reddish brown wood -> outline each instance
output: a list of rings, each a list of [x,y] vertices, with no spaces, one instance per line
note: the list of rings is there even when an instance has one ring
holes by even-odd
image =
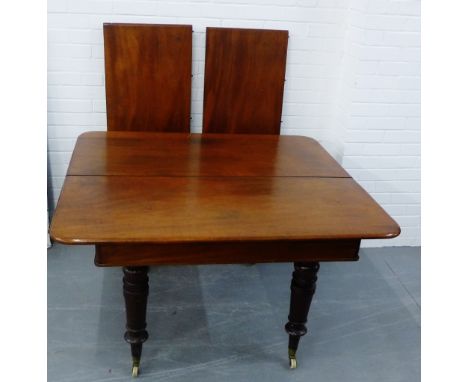
[[[289,336],[288,352],[291,364],[295,366],[296,354],[300,338],[307,333],[307,329],[306,325],[309,311],[314,293],[315,295],[317,276],[320,266],[318,262],[295,262],[293,276],[291,282],[291,286],[290,309],[287,323],[285,329]]]
[[[105,67],[106,87],[107,123],[108,131],[156,131],[189,132],[190,126],[191,67],[192,29],[190,25],[113,24],[104,24]]]
[[[91,132],[80,135],[68,171],[68,175],[116,175],[161,176],[306,176],[329,177],[349,177],[348,173],[313,139],[299,136],[282,136],[266,135],[258,136],[238,134],[234,135],[218,134],[182,134],[125,132]]]
[[[203,126],[203,132],[208,133],[279,134],[280,130],[288,37],[288,31],[272,30],[217,28],[207,28],[206,45]]]
[[[318,240],[314,241],[245,241],[189,243],[133,244],[96,244],[95,265],[100,266],[119,266],[128,265],[139,266],[143,265],[186,264],[226,264],[274,262],[309,261],[358,261],[358,255],[360,240]]]
[[[278,177],[152,177],[130,176],[67,176],[51,227],[52,237],[57,241],[68,244],[125,243],[161,243],[275,240],[333,240],[396,237],[399,233],[399,226],[352,178]]]
[[[97,244],[96,264],[101,265],[128,265],[222,263],[277,261],[321,261],[356,260],[360,239],[396,237],[400,231],[399,225],[346,173],[337,171],[337,163],[313,140],[301,137],[258,135],[203,135],[114,132],[86,133],[79,139],[51,226],[51,238],[66,244]]]
[[[149,290],[148,280],[148,267],[143,266],[139,267],[124,267],[123,270],[124,275],[123,280],[123,293],[125,301],[127,323],[126,326],[126,331],[124,335],[126,342],[130,344],[133,363],[133,367],[139,367],[142,351],[142,345],[148,338],[148,333],[146,329],[146,315],[148,294]]]
[[[132,345],[133,371],[138,369],[143,343],[147,336],[145,318],[147,287],[147,265],[279,262],[293,261],[299,264],[294,277],[289,322],[285,328],[290,335],[289,354],[293,361],[300,336],[304,334],[308,308],[313,292],[318,261],[357,261],[361,238],[395,238],[400,232],[399,226],[347,173],[338,171],[337,165],[315,141],[301,137],[272,137],[267,135],[231,136],[231,142],[218,135],[163,134],[111,132],[86,134],[79,139],[50,228],[51,238],[66,244],[94,244],[96,248],[95,265],[100,266],[125,266],[124,290],[127,310],[127,332],[125,338]]]

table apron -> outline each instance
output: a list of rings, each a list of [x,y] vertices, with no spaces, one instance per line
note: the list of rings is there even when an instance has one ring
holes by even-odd
[[[112,243],[96,244],[95,259],[95,266],[129,266],[167,265],[226,264],[258,263],[275,262],[307,262],[340,261],[357,261],[359,257],[360,239],[342,239],[338,240],[250,241],[215,242],[148,243]]]

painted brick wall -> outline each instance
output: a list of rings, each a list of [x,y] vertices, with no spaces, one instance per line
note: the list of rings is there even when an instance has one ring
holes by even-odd
[[[391,245],[420,245],[420,1],[352,0],[350,4],[345,57],[350,67],[339,81],[344,91],[335,97],[342,106],[342,111],[336,113],[340,118],[341,126],[334,126],[342,140],[341,163],[366,190],[398,221],[402,228],[401,237],[391,241],[369,241],[362,244],[366,246]]]
[[[56,203],[77,136],[84,131],[106,130],[102,23],[107,22],[179,23],[193,25],[192,132],[201,131],[202,118],[205,28],[212,26],[288,29],[290,35],[281,133],[311,136],[319,140],[385,208],[403,227],[402,237],[391,241],[373,241],[363,245],[420,245],[420,216],[419,113],[420,79],[419,43],[420,2],[415,0],[220,0],[124,1],[94,0],[88,1],[48,0],[48,121],[49,189],[51,205]]]

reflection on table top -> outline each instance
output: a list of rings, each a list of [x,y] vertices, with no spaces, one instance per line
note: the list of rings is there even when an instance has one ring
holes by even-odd
[[[400,230],[397,224],[341,167],[317,142],[309,138],[295,136],[168,134],[160,133],[95,132],[82,135],[78,140],[51,227],[53,239],[67,244],[126,243],[159,243],[286,240],[301,240],[387,238],[397,236]]]

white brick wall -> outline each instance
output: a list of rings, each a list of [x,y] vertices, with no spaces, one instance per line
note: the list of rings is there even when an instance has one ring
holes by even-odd
[[[420,0],[223,0],[121,1],[99,0],[90,1],[48,0],[48,127],[49,179],[51,199],[55,203],[59,195],[76,137],[87,130],[106,130],[102,22],[176,23],[193,25],[192,132],[201,131],[202,119],[205,27],[213,26],[288,29],[290,34],[284,101],[282,133],[304,135],[317,138],[402,226],[402,236],[392,241],[372,241],[363,245],[420,245],[420,164],[419,160],[420,140],[420,26]]]
[[[387,245],[420,245],[420,26],[420,2],[414,0],[400,1],[382,0],[349,0],[350,8],[347,33],[348,37],[344,63],[352,62],[353,69],[347,72],[347,78],[341,80],[344,91],[335,97],[342,106],[342,119],[334,122],[331,129],[340,132],[343,147],[340,156],[343,165],[368,192],[398,221],[402,228],[402,236],[391,241],[369,241],[362,244],[366,246]]]

